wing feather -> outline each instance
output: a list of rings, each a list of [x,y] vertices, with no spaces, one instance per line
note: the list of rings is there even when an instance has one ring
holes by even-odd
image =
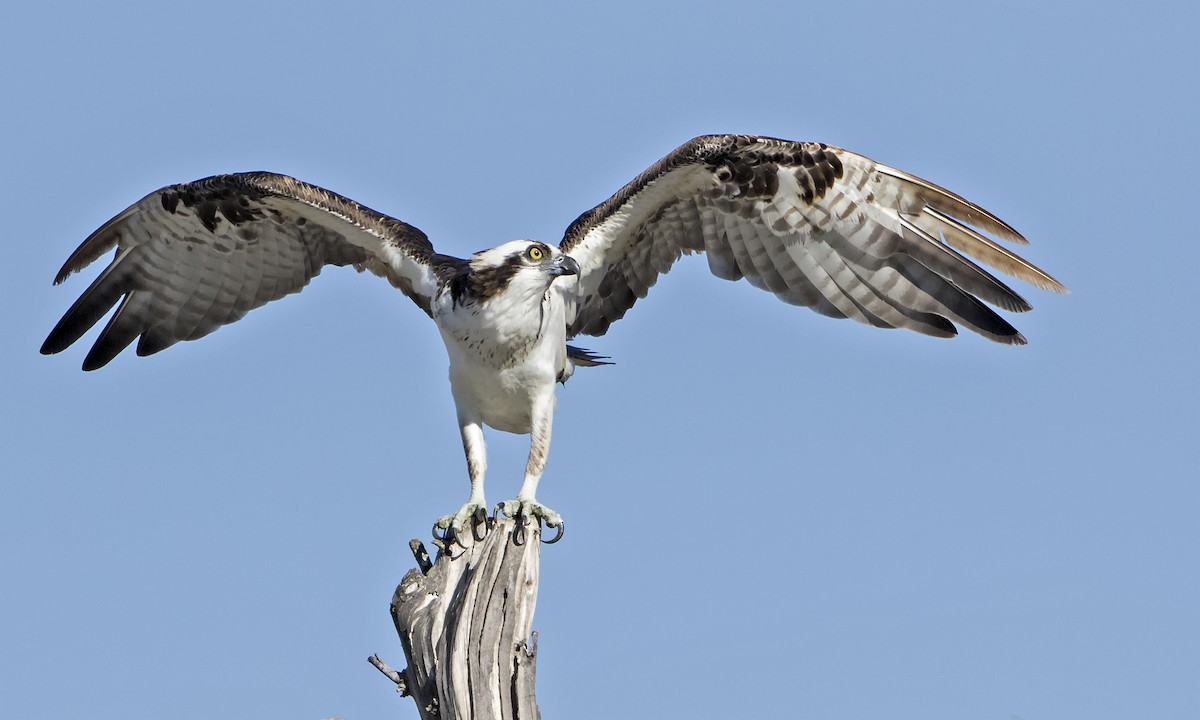
[[[115,216],[87,238],[68,259],[54,281],[61,282],[115,248],[115,258],[65,314],[44,342],[42,353],[59,353],[75,342],[117,304],[121,303],[83,362],[86,370],[102,367],[140,336],[136,351],[142,356],[158,352],[182,340],[195,340],[243,317],[248,311],[301,289],[327,265],[353,265],[386,277],[428,313],[439,283],[461,266],[463,261],[436,253],[421,230],[324,189],[269,172],[217,176],[157,190]]]
[[[833,146],[750,136],[717,135],[695,138],[660,160],[603,203],[580,216],[566,231],[560,247],[580,263],[582,270],[571,291],[570,335],[601,335],[631,308],[683,254],[706,252],[710,271],[721,279],[745,280],[789,303],[807,306],[825,315],[851,318],[880,327],[901,327],[936,336],[952,337],[955,322],[997,342],[1021,344],[1025,338],[985,303],[1016,312],[1029,310],[1029,302],[970,258],[1043,289],[1066,292],[1060,282],[987,236],[1026,245],[1025,239],[1010,226],[977,205],[927,181]]]
[[[990,266],[1042,289],[1057,292],[1066,292],[1066,288],[1044,271],[964,224],[932,207],[925,207],[920,215],[911,220],[930,235],[936,237],[940,234],[947,244]]]

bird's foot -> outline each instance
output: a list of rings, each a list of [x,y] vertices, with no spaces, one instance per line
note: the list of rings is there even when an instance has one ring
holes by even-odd
[[[488,525],[486,502],[472,500],[463,505],[455,514],[441,517],[433,527],[433,537],[444,544],[451,542],[457,542],[462,545],[459,539],[468,520],[474,520],[473,529],[483,528],[482,536],[477,535],[475,540],[481,540],[486,536]]]
[[[525,526],[529,519],[533,519],[538,523],[544,522],[547,527],[556,528],[558,532],[553,539],[546,541],[546,544],[552,544],[560,540],[563,534],[565,526],[561,515],[548,507],[540,504],[531,499],[518,498],[497,504],[495,511],[497,515],[502,514],[517,520],[517,527],[514,533],[514,542],[519,545],[525,542]]]

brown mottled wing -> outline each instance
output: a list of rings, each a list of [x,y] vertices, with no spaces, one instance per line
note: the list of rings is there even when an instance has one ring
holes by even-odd
[[[119,302],[118,308],[84,360],[85,371],[104,366],[136,338],[138,355],[155,354],[179,341],[196,339],[240,318],[250,310],[301,289],[327,265],[352,265],[385,276],[428,313],[440,277],[462,261],[436,254],[422,231],[316,186],[271,173],[247,173],[211,177],[191,183],[169,186],[149,194],[98,229],[71,255],[55,279],[56,284],[115,248],[115,258],[55,326],[40,350],[45,354],[61,352],[76,341]]]
[[[827,316],[851,318],[880,327],[900,327],[945,338],[957,334],[951,320],[997,342],[1021,344],[1025,338],[984,303],[1012,311],[1026,311],[1030,304],[966,256],[1045,289],[1066,292],[1059,282],[988,237],[1026,244],[1015,230],[979,207],[931,183],[833,146],[748,136],[704,136],[688,142],[654,165],[608,200],[580,217],[567,230],[560,247],[582,265],[574,287],[575,312],[569,334],[601,335],[645,294],[682,254],[705,252],[712,273],[727,280],[745,279],[786,302],[809,307]]]

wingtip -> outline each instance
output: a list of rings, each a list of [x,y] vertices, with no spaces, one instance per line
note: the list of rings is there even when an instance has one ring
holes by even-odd
[[[1071,291],[1063,284],[1055,279],[1054,284],[1046,289],[1062,295],[1070,295]]]
[[[81,366],[83,371],[90,372],[97,370],[105,366],[111,361],[112,357],[105,357],[96,352],[94,347],[85,358]]]
[[[67,334],[62,330],[63,324],[61,320],[45,339],[39,349],[39,353],[46,356],[57,354],[61,352],[71,345],[76,340],[73,338],[67,338]]]
[[[60,269],[55,276],[52,285],[57,286],[63,283],[72,275],[81,270],[83,266],[77,265],[74,261],[74,253]],[[77,249],[76,254],[79,252]]]
[[[1023,280],[1042,290],[1053,292],[1057,294],[1068,295],[1070,292],[1063,283],[1041,270],[1037,268],[1038,274],[1023,274],[1018,277]]]

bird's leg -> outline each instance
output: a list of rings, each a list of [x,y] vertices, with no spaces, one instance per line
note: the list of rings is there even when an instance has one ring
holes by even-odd
[[[504,502],[497,506],[497,511],[519,520],[526,518],[534,518],[545,523],[549,527],[558,528],[558,534],[552,542],[556,542],[562,535],[563,521],[560,515],[548,507],[538,503],[536,499],[536,491],[548,460],[554,403],[554,397],[551,390],[548,401],[535,402],[531,426],[531,446],[524,481],[516,499]]]
[[[466,521],[472,517],[486,522],[487,504],[484,494],[484,478],[487,466],[486,445],[481,421],[460,418],[460,428],[471,484],[471,493],[467,502],[454,514],[441,517],[434,526],[434,535],[438,535],[437,530],[443,530],[442,538],[460,534]]]

